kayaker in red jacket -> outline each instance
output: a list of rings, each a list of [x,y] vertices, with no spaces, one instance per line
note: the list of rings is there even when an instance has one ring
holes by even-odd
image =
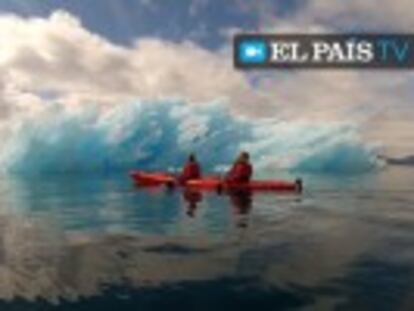
[[[198,163],[194,154],[190,154],[186,163],[179,178],[178,178],[180,183],[183,184],[192,179],[197,179],[201,178],[201,169],[199,163]]]
[[[253,169],[252,166],[249,161],[249,154],[246,152],[242,152],[237,159],[233,165],[231,169],[227,174],[225,178],[227,182],[238,182],[242,183],[249,182],[251,178],[253,173]]]

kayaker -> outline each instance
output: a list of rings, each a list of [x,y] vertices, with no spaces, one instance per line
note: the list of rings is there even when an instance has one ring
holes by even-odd
[[[247,152],[242,152],[236,160],[233,165],[231,169],[227,174],[225,180],[228,182],[237,182],[244,183],[249,182],[251,178],[253,173],[253,169],[251,164],[249,160],[250,156]]]
[[[196,159],[196,157],[194,154],[190,154],[181,174],[178,179],[181,184],[183,184],[192,179],[197,179],[201,178],[201,169],[199,164]]]

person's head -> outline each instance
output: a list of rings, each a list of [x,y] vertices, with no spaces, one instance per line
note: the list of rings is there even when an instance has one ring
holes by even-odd
[[[238,158],[237,161],[240,162],[249,162],[250,156],[248,152],[243,151],[243,152],[240,153]]]
[[[194,153],[191,153],[188,158],[188,161],[191,162],[196,162],[196,157]]]

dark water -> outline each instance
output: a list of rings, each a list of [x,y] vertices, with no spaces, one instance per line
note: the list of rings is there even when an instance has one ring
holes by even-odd
[[[345,178],[305,176],[306,190],[302,195],[291,194],[219,195],[212,193],[184,193],[177,191],[135,189],[124,176],[93,178],[89,176],[23,178],[11,177],[0,179],[0,310],[164,310],[168,308],[186,310],[330,310],[414,310],[414,169],[390,168],[376,174]]]

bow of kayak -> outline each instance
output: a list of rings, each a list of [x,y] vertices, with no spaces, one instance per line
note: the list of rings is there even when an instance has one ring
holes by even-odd
[[[175,183],[176,180],[175,177],[169,174],[163,173],[149,173],[141,171],[131,171],[129,174],[132,179],[136,185],[141,186],[160,186],[168,184]]]

